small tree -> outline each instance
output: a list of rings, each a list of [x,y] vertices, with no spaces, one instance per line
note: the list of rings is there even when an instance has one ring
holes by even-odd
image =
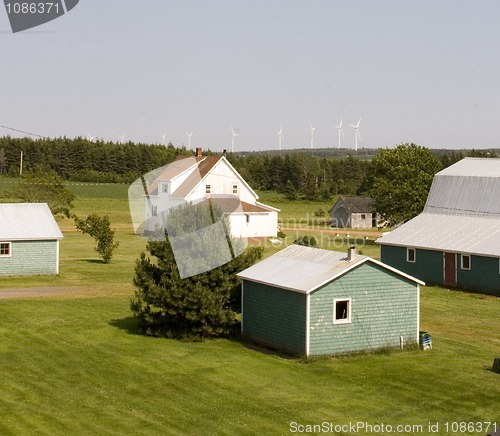
[[[310,236],[306,235],[301,237],[300,237],[294,241],[294,244],[304,246],[312,247],[316,247],[317,246],[317,242],[314,236]]]
[[[108,263],[112,260],[113,251],[119,246],[119,242],[114,240],[114,232],[110,227],[109,217],[105,215],[101,217],[91,213],[85,220],[81,219],[76,216],[73,217],[76,225],[77,230],[78,230],[85,234],[88,234],[96,240],[96,245],[95,249],[100,255],[104,263]]]
[[[63,180],[52,170],[47,170],[37,167],[32,173],[25,176],[22,182],[9,194],[14,198],[18,198],[24,202],[43,202],[47,203],[51,211],[55,215],[60,214],[70,218],[70,211],[73,207],[72,201],[75,199],[75,195],[65,186]]]

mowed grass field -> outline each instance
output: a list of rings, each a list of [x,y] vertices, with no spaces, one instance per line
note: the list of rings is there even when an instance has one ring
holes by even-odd
[[[486,431],[451,432],[451,423],[475,423],[496,422],[500,423],[500,375],[490,371],[494,357],[500,357],[500,298],[424,286],[421,293],[421,329],[432,333],[433,350],[424,352],[417,349],[307,360],[282,356],[236,340],[216,340],[194,343],[151,338],[138,335],[129,307],[133,292],[132,280],[135,261],[147,242],[135,236],[129,220],[125,185],[106,186],[78,185],[80,198],[75,202],[75,213],[83,217],[92,212],[109,214],[120,245],[110,265],[101,264],[93,249],[94,239],[74,231],[73,223],[66,219],[58,221],[66,236],[61,243],[61,275],[53,278],[0,278],[0,293],[10,288],[41,286],[67,290],[64,294],[41,297],[0,299],[0,434],[164,434],[181,435],[294,434],[299,425],[323,424],[393,425],[393,434],[430,434],[427,425],[439,423],[438,434],[486,434]],[[301,203],[270,203],[296,219],[322,205],[312,203]],[[378,248],[369,238],[360,249],[378,254]],[[266,255],[280,249],[266,243]],[[342,251],[354,241],[343,240]],[[408,426],[398,433],[396,425]]]

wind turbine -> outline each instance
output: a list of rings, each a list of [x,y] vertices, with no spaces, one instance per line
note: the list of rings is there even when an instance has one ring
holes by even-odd
[[[280,126],[280,131],[278,132],[277,133],[278,136],[279,150],[282,150],[283,131],[282,123]]]
[[[95,136],[92,136],[88,131],[87,136],[87,140],[90,142],[95,142]]]
[[[232,136],[231,149],[232,153],[234,153],[234,149],[235,139],[236,136],[239,136],[238,133],[237,134],[233,128],[233,126],[231,126]]]
[[[310,147],[311,149],[314,148],[314,136],[315,126],[314,128],[311,122],[310,123],[310,129],[311,139],[311,143]]]
[[[338,130],[338,147],[340,150],[341,146],[341,136],[344,137],[344,134],[342,129],[342,125],[343,119],[341,119],[340,124],[336,126],[335,126]]]
[[[162,136],[162,145],[165,146],[166,137],[166,133],[163,133]]]
[[[358,139],[361,140],[360,134],[359,131],[359,126],[361,121],[361,117],[360,119],[356,125],[351,124],[349,125],[355,129],[355,151],[357,151],[358,145]]]
[[[124,144],[124,141],[125,135],[119,135],[119,142],[117,143],[121,144]]]
[[[191,150],[191,138],[194,132],[193,131],[189,133],[187,131],[186,134],[188,138],[188,149]]]

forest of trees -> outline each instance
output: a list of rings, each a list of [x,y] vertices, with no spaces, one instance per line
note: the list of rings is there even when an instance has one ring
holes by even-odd
[[[23,154],[23,173],[29,173],[38,168],[52,169],[61,177],[66,180],[89,182],[116,182],[129,183],[149,171],[171,162],[179,155],[192,155],[192,152],[183,148],[175,148],[171,143],[167,146],[129,143],[121,144],[99,141],[93,143],[82,137],[71,139],[67,138],[45,139],[13,138],[8,137],[0,137],[0,174],[19,176],[21,150]],[[350,195],[360,195],[369,193],[373,169],[372,160],[352,155],[341,157],[327,157],[318,150],[302,150],[276,152],[259,152],[240,154],[227,153],[227,158],[254,189],[273,190],[282,193],[290,199],[326,200],[337,194]],[[443,169],[466,156],[491,157],[496,155],[494,151],[435,151]]]

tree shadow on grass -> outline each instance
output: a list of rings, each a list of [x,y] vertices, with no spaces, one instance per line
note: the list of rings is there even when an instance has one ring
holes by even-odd
[[[132,317],[125,317],[127,318],[117,319],[112,320],[108,323],[112,326],[120,329],[125,331],[129,334],[134,335],[140,335],[138,325],[138,321],[136,318]]]
[[[83,258],[79,259],[74,259],[79,262],[84,262],[98,264],[104,264],[104,261],[100,259],[86,259]]]

